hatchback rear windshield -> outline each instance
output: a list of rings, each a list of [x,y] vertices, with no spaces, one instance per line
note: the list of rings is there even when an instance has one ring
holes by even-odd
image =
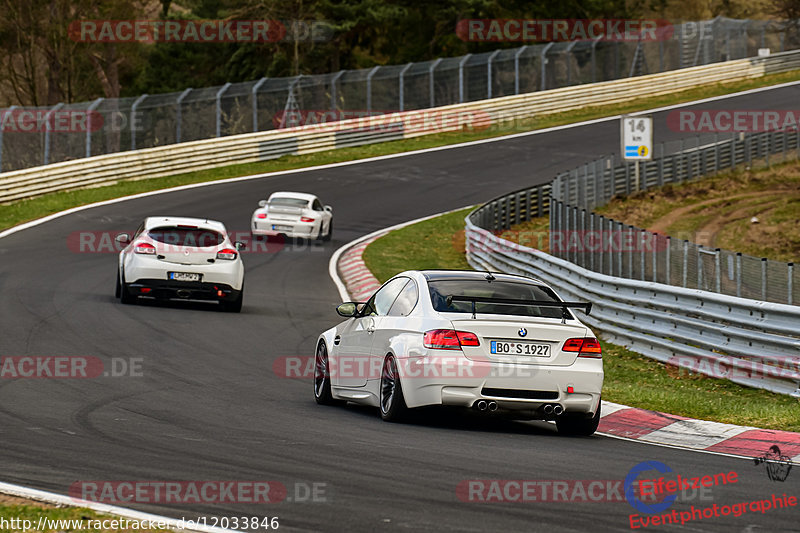
[[[224,235],[213,230],[197,228],[176,227],[161,227],[152,229],[148,233],[149,237],[158,242],[176,246],[191,247],[213,247],[221,245],[225,240]]]
[[[309,201],[305,199],[294,198],[284,197],[278,197],[270,200],[269,203],[271,205],[280,206],[301,207],[305,207],[308,205]]]
[[[552,290],[544,286],[506,281],[496,281],[489,282],[475,278],[474,280],[448,280],[432,281],[428,283],[432,303],[435,310],[441,312],[472,313],[472,302],[452,301],[449,306],[446,301],[448,296],[464,296],[483,297],[519,300],[560,301]],[[562,318],[562,308],[536,306],[487,303],[476,303],[476,313],[480,313],[555,318]]]

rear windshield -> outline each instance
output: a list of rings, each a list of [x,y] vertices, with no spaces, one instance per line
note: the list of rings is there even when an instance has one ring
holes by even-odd
[[[284,197],[278,197],[270,200],[269,203],[271,205],[280,206],[301,207],[305,207],[308,205],[309,201],[305,199],[294,198]]]
[[[448,296],[465,296],[484,297],[520,300],[560,301],[552,290],[547,287],[530,284],[496,280],[491,282],[477,279],[473,280],[450,280],[432,281],[428,283],[432,303],[435,310],[441,312],[472,313],[472,302],[453,301],[448,307],[446,300]],[[562,312],[561,308],[521,305],[486,303],[475,303],[477,313],[481,313],[554,318],[562,318]]]
[[[157,227],[148,232],[149,237],[158,242],[176,246],[191,247],[212,247],[221,245],[225,239],[224,235],[215,231],[209,229],[176,227]]]

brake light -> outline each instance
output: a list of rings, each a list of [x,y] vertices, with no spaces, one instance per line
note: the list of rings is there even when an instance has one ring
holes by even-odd
[[[267,217],[266,213],[258,213],[257,216],[257,218],[261,219],[265,219]]]
[[[315,220],[314,218],[306,217],[301,217],[300,221],[303,222],[307,223],[314,222]]]
[[[216,257],[217,259],[228,260],[235,260],[237,257],[237,251],[233,249],[226,248],[217,252]]]
[[[569,352],[578,352],[578,357],[583,357],[598,358],[602,357],[602,352],[600,344],[596,338],[590,338],[572,338],[565,341],[562,351]]]
[[[423,341],[423,345],[428,348],[441,349],[459,349],[463,346],[480,346],[479,338],[473,333],[448,329],[437,329],[428,331],[424,333]]]
[[[140,254],[155,255],[157,249],[152,244],[146,243],[138,243],[134,248],[134,253]]]

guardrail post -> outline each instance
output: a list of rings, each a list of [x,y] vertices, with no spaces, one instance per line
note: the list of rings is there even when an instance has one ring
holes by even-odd
[[[689,241],[684,239],[683,248],[683,257],[682,280],[682,287],[686,288],[688,281],[688,255]]]
[[[602,37],[603,36],[599,36],[593,40],[591,47],[591,59],[592,79],[592,83],[596,83],[597,79],[596,72],[596,49],[597,45]]]
[[[761,287],[762,301],[767,301],[767,274],[768,258],[761,258]]]
[[[572,62],[571,62],[569,57],[570,53],[574,47],[579,41],[572,41],[565,49],[563,53],[566,62],[567,72],[567,86],[571,85],[571,73],[572,69],[571,66]]]
[[[721,293],[721,259],[720,257],[721,253],[721,249],[717,247],[716,251],[715,262],[716,275],[715,288],[715,292]]]
[[[671,284],[671,237],[666,235],[665,265],[665,282],[667,285]]]
[[[540,90],[546,90],[546,69],[547,59],[546,55],[548,50],[556,43],[550,42],[541,49],[540,56],[541,80]]]
[[[430,106],[431,108],[435,107],[434,77],[434,73],[435,69],[439,64],[442,60],[442,58],[437,58],[432,64],[429,69],[429,84]]]
[[[230,81],[224,85],[217,91],[215,99],[216,103],[216,136],[217,138],[221,137],[221,117],[222,113],[221,104],[221,97],[227,90],[231,85]]]
[[[258,110],[257,93],[260,88],[268,79],[267,77],[263,77],[251,88],[252,114],[253,132],[259,131],[258,124]]]
[[[347,70],[341,70],[335,74],[331,80],[331,99],[330,106],[332,111],[336,111],[338,108],[337,84],[340,77],[341,78],[346,71]],[[402,75],[401,73],[401,77],[400,88],[402,93]],[[401,93],[401,100],[402,102],[402,95]]]
[[[599,227],[598,234],[598,239],[600,243],[598,253],[599,271],[602,275],[605,273],[604,264],[604,251],[606,240],[604,236],[605,218],[602,214],[601,216],[600,214],[598,222]]]
[[[618,273],[619,277],[624,277],[623,262],[623,253],[624,239],[623,224],[620,222],[618,222],[617,228],[619,239],[618,241],[619,243],[617,250],[618,260]]]
[[[736,256],[736,296],[741,298],[742,292],[742,253],[737,251]]]
[[[487,99],[492,99],[492,64],[495,57],[499,54],[500,50],[498,49],[493,52],[489,57],[487,61]]]
[[[404,111],[404,76],[406,71],[414,64],[410,62],[400,71],[399,76],[399,111]]]
[[[0,172],[2,172],[2,164],[3,144],[3,127],[0,127]],[[17,106],[13,105],[4,111],[3,114],[8,114],[12,113]]]
[[[130,116],[131,147],[131,150],[136,150],[136,138],[135,117],[134,117],[136,110],[141,102],[149,95],[147,94],[143,94],[134,101],[131,107]]]
[[[648,232],[652,248],[652,281],[657,283],[657,249],[658,235],[654,233]]]
[[[92,128],[91,123],[92,113],[99,105],[99,104],[105,99],[101,97],[92,102],[86,111],[87,115],[86,127],[87,129],[86,133],[85,150],[85,157],[91,157],[91,138]]]
[[[788,278],[787,287],[787,305],[793,305],[793,262],[789,262],[787,265],[787,280]]]
[[[52,113],[63,107],[64,103],[58,103],[48,111],[45,117],[45,134],[44,145],[43,164],[47,165],[49,162],[51,143],[51,136],[52,126],[50,121],[50,117]],[[2,128],[0,128],[0,154],[2,151]]]
[[[183,100],[186,98],[193,89],[191,88],[187,88],[179,95],[176,101],[176,143],[180,143],[182,138],[182,108],[181,108]]]
[[[590,238],[592,243],[596,243],[595,226],[595,214],[590,212],[589,217],[589,229],[582,240],[585,243],[588,243]],[[589,256],[589,270],[595,271],[595,250],[589,250],[587,245],[584,244],[584,248],[588,252]]]
[[[458,65],[459,72],[458,76],[459,76],[458,86],[459,90],[459,103],[464,103],[464,82],[463,71],[465,62],[473,55],[471,54],[466,54],[461,60]]]
[[[519,58],[520,56],[528,46],[524,45],[518,49],[514,56],[515,80],[515,94],[520,94],[520,88],[519,65]]]
[[[640,255],[640,264],[641,274],[640,272],[641,281],[645,281],[646,262],[645,245],[645,241],[646,237],[644,228],[640,233],[640,248],[641,246]]]
[[[702,259],[703,245],[697,245],[697,284],[696,288],[702,290],[703,290],[703,264]]]
[[[366,92],[367,90],[366,99],[366,109],[369,116],[371,114],[372,100],[372,78],[377,71],[379,70],[380,66],[375,66],[368,74],[366,80]]]

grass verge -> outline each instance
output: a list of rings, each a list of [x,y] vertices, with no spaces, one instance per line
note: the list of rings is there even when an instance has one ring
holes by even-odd
[[[712,378],[659,362],[616,345],[602,342],[605,374],[603,398],[612,402],[699,419],[778,430],[800,431],[800,400],[786,396],[741,386],[726,380]],[[463,228],[463,221],[470,208],[395,230],[370,244],[363,255],[366,265],[381,282],[404,270],[430,268],[469,268],[465,258]],[[531,221],[527,230],[537,235],[546,230],[545,218]],[[518,232],[518,238],[525,233]]]
[[[134,526],[141,526],[141,522],[114,516],[99,514],[86,508],[70,507],[62,507],[7,495],[0,495],[0,518],[6,519],[11,527],[0,529],[1,533],[14,533],[35,530],[40,533],[60,533],[76,531],[87,531],[93,533],[140,532],[155,532],[163,533],[173,531],[169,529],[156,529]],[[41,519],[43,527],[39,528]]]
[[[73,207],[133,194],[182,185],[262,173],[286,170],[353,160],[447,145],[529,131],[645,109],[670,105],[793,81],[800,79],[800,70],[786,73],[769,75],[756,79],[723,84],[714,84],[663,96],[638,99],[619,105],[589,107],[573,111],[543,116],[533,119],[501,124],[482,131],[465,131],[440,134],[299,156],[286,156],[266,162],[233,165],[150,180],[129,181],[103,187],[56,193],[5,205],[0,210],[0,230]]]

